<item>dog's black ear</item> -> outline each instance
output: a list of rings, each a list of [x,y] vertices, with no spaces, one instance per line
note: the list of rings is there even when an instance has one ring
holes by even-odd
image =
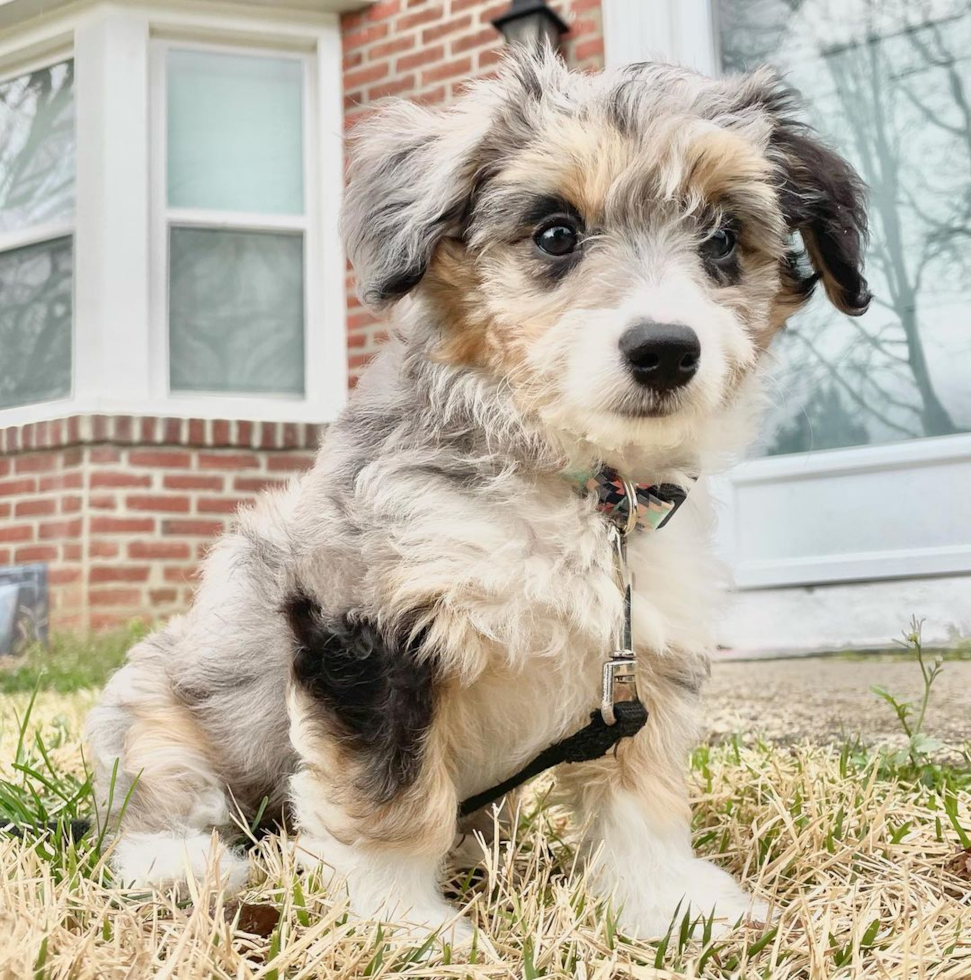
[[[348,185],[341,222],[348,255],[354,267],[362,300],[375,308],[386,306],[410,292],[421,280],[438,243],[445,237],[460,237],[469,206],[478,166],[477,150],[488,129],[488,113],[471,113],[460,108],[434,109],[401,100],[384,105],[354,127],[350,139]]]
[[[807,294],[816,278],[820,279],[831,302],[844,313],[857,316],[867,311],[872,296],[863,272],[867,233],[866,189],[862,180],[848,162],[824,143],[810,127],[794,117],[800,103],[797,95],[770,73],[757,73],[756,78],[769,81],[768,86],[755,85],[758,107],[768,111],[772,119],[769,150],[781,173],[780,197],[787,226],[801,235],[815,272],[813,279],[804,283]]]

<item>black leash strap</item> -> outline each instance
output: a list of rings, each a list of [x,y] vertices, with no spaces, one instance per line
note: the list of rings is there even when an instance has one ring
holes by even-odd
[[[465,800],[459,805],[459,816],[464,817],[496,801],[528,780],[561,763],[574,763],[592,761],[603,757],[622,739],[636,735],[647,721],[648,713],[643,703],[638,700],[620,702],[614,705],[615,724],[607,725],[599,709],[591,713],[591,722],[578,732],[548,747],[518,772],[499,784]]]

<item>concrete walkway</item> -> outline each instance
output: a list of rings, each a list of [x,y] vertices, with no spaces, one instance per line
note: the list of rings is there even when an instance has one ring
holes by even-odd
[[[802,740],[831,741],[862,734],[866,742],[902,742],[900,725],[890,705],[873,694],[870,687],[883,686],[896,696],[918,703],[923,690],[918,663],[877,657],[858,660],[816,658],[770,661],[714,663],[707,690],[706,722],[711,737],[717,741],[735,732],[760,733],[774,741],[793,742]],[[924,731],[956,750],[971,742],[971,661],[946,661],[934,686]]]

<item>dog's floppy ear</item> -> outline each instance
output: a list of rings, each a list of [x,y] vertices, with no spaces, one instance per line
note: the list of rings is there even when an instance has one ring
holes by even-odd
[[[489,112],[472,113],[460,107],[433,109],[402,100],[384,105],[354,127],[350,140],[349,170],[342,224],[347,251],[357,276],[359,293],[364,301],[377,309],[402,298],[421,281],[436,246],[445,237],[460,236],[479,164],[475,154],[489,127]]]
[[[795,92],[780,82],[772,72],[758,72],[754,77],[758,82],[755,101],[773,117],[768,150],[781,172],[780,198],[785,219],[790,230],[799,231],[816,274],[802,284],[807,295],[816,279],[820,279],[831,302],[844,313],[857,316],[866,312],[872,297],[862,271],[867,240],[866,187],[849,163],[824,143],[809,126],[793,116],[800,102]]]
[[[811,262],[831,302],[845,314],[856,316],[866,313],[872,295],[863,274],[864,252],[867,240],[867,221],[864,184],[854,170],[843,158],[817,139],[809,128],[791,120],[782,120],[775,128],[772,139],[783,174],[781,201],[788,226],[801,234]]]

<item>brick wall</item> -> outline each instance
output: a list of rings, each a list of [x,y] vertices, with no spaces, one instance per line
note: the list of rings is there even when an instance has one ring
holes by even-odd
[[[48,563],[52,629],[99,628],[136,618],[162,617],[185,608],[192,594],[194,570],[213,539],[224,532],[238,506],[253,501],[261,490],[281,484],[310,465],[317,442],[317,427],[300,424],[93,416],[0,429],[0,564]]]
[[[375,100],[391,95],[416,99],[429,104],[445,103],[457,97],[468,79],[492,73],[505,44],[501,36],[491,25],[490,20],[509,9],[509,0],[382,0],[364,11],[342,16],[345,124],[351,127]],[[604,54],[601,0],[553,0],[549,4],[571,28],[562,40],[562,53],[569,65],[588,71],[602,68]],[[349,368],[351,385],[386,334],[385,325],[363,308],[354,293],[353,274],[347,274]]]

